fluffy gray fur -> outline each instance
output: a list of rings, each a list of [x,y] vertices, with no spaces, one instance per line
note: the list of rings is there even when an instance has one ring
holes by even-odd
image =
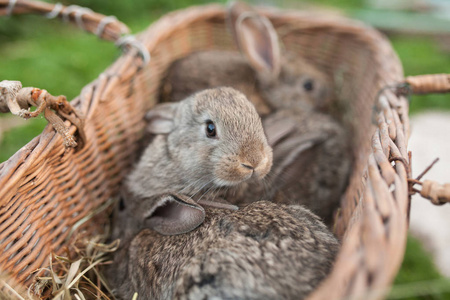
[[[312,291],[330,271],[338,248],[338,242],[319,218],[303,207],[294,205],[278,205],[261,200],[235,212],[208,208],[205,221],[200,227],[186,234],[174,236],[163,236],[147,229],[143,230],[130,241],[121,246],[112,265],[114,270],[106,273],[110,277],[112,286],[116,287],[116,295],[122,299],[130,299],[136,291],[141,299],[302,299]]]

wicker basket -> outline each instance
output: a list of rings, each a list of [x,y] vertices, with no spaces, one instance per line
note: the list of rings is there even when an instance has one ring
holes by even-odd
[[[137,42],[130,46],[145,45],[151,55],[151,62],[146,65],[138,50],[132,47],[94,81],[83,89],[80,95],[70,103],[76,111],[69,110],[60,115],[78,143],[78,148],[65,147],[62,138],[51,125],[7,161],[0,165],[0,250],[0,268],[8,272],[21,283],[29,284],[33,278],[32,271],[47,264],[50,253],[61,253],[70,242],[71,229],[81,220],[118,193],[119,185],[136,158],[144,127],[143,114],[155,104],[160,80],[171,62],[194,51],[213,49],[236,50],[224,24],[225,8],[216,4],[174,12],[167,15],[138,35]],[[334,232],[342,239],[342,247],[333,271],[309,299],[329,299],[331,291],[334,299],[361,297],[365,299],[383,297],[399,268],[404,252],[408,220],[409,198],[409,159],[406,146],[409,132],[407,99],[388,87],[404,82],[402,66],[387,40],[376,31],[360,23],[341,18],[282,11],[267,8],[259,10],[272,21],[285,47],[312,62],[335,79],[337,106],[345,109],[338,117],[347,125],[352,135],[353,169],[349,184],[336,217]],[[18,0],[13,7],[7,0],[0,0],[0,15],[11,13],[36,13],[64,17],[107,39],[118,40],[123,32],[121,24],[97,14],[44,3]],[[105,218],[99,215],[84,224],[84,228],[93,232],[103,229]],[[78,116],[82,116],[83,122],[76,122]]]

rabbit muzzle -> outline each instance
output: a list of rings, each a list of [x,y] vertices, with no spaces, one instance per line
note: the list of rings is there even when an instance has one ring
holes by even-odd
[[[214,173],[216,177],[214,183],[219,186],[234,186],[252,178],[261,179],[265,177],[270,171],[272,164],[272,151],[268,151],[265,149],[266,151],[259,153],[252,153],[252,155],[238,155],[224,158],[219,164]]]

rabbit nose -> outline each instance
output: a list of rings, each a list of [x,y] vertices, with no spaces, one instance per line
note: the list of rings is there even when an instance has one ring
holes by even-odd
[[[269,173],[270,170],[272,165],[272,156],[270,155],[265,155],[262,160],[261,159],[255,168],[254,168],[253,172],[253,176],[255,176],[261,179],[262,178]]]
[[[241,163],[241,167],[242,166],[253,171],[254,171],[254,167],[248,164]]]

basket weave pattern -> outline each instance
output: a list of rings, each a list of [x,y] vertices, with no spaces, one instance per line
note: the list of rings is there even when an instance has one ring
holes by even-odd
[[[74,224],[118,193],[120,183],[136,159],[144,126],[143,116],[156,102],[160,80],[171,62],[194,51],[212,49],[233,50],[234,46],[224,24],[225,12],[223,6],[210,5],[168,14],[137,37],[149,49],[152,59],[148,66],[142,67],[142,61],[133,50],[122,56],[93,82],[84,88],[79,96],[70,103],[85,117],[86,143],[82,149],[64,148],[61,137],[49,126],[42,133],[0,166],[0,249],[4,249],[0,257],[0,268],[10,272],[21,282],[29,283],[33,276],[29,273],[46,264],[51,252],[60,253],[69,242],[68,237]],[[352,148],[354,160],[352,175],[335,222],[335,232],[342,240],[343,245],[333,271],[310,299],[328,299],[331,290],[335,299],[361,296],[375,289],[374,293],[364,296],[364,299],[381,297],[397,272],[403,255],[407,230],[408,192],[408,157],[406,148],[409,132],[407,100],[383,87],[401,82],[403,78],[402,66],[390,45],[379,33],[359,23],[340,18],[319,16],[303,13],[287,12],[262,8],[261,13],[269,17],[277,31],[285,48],[310,61],[333,77],[336,84],[336,106],[343,112],[336,116],[347,126],[352,135]],[[95,218],[83,226],[91,232],[101,230],[104,220]],[[77,129],[72,125],[72,134]]]

